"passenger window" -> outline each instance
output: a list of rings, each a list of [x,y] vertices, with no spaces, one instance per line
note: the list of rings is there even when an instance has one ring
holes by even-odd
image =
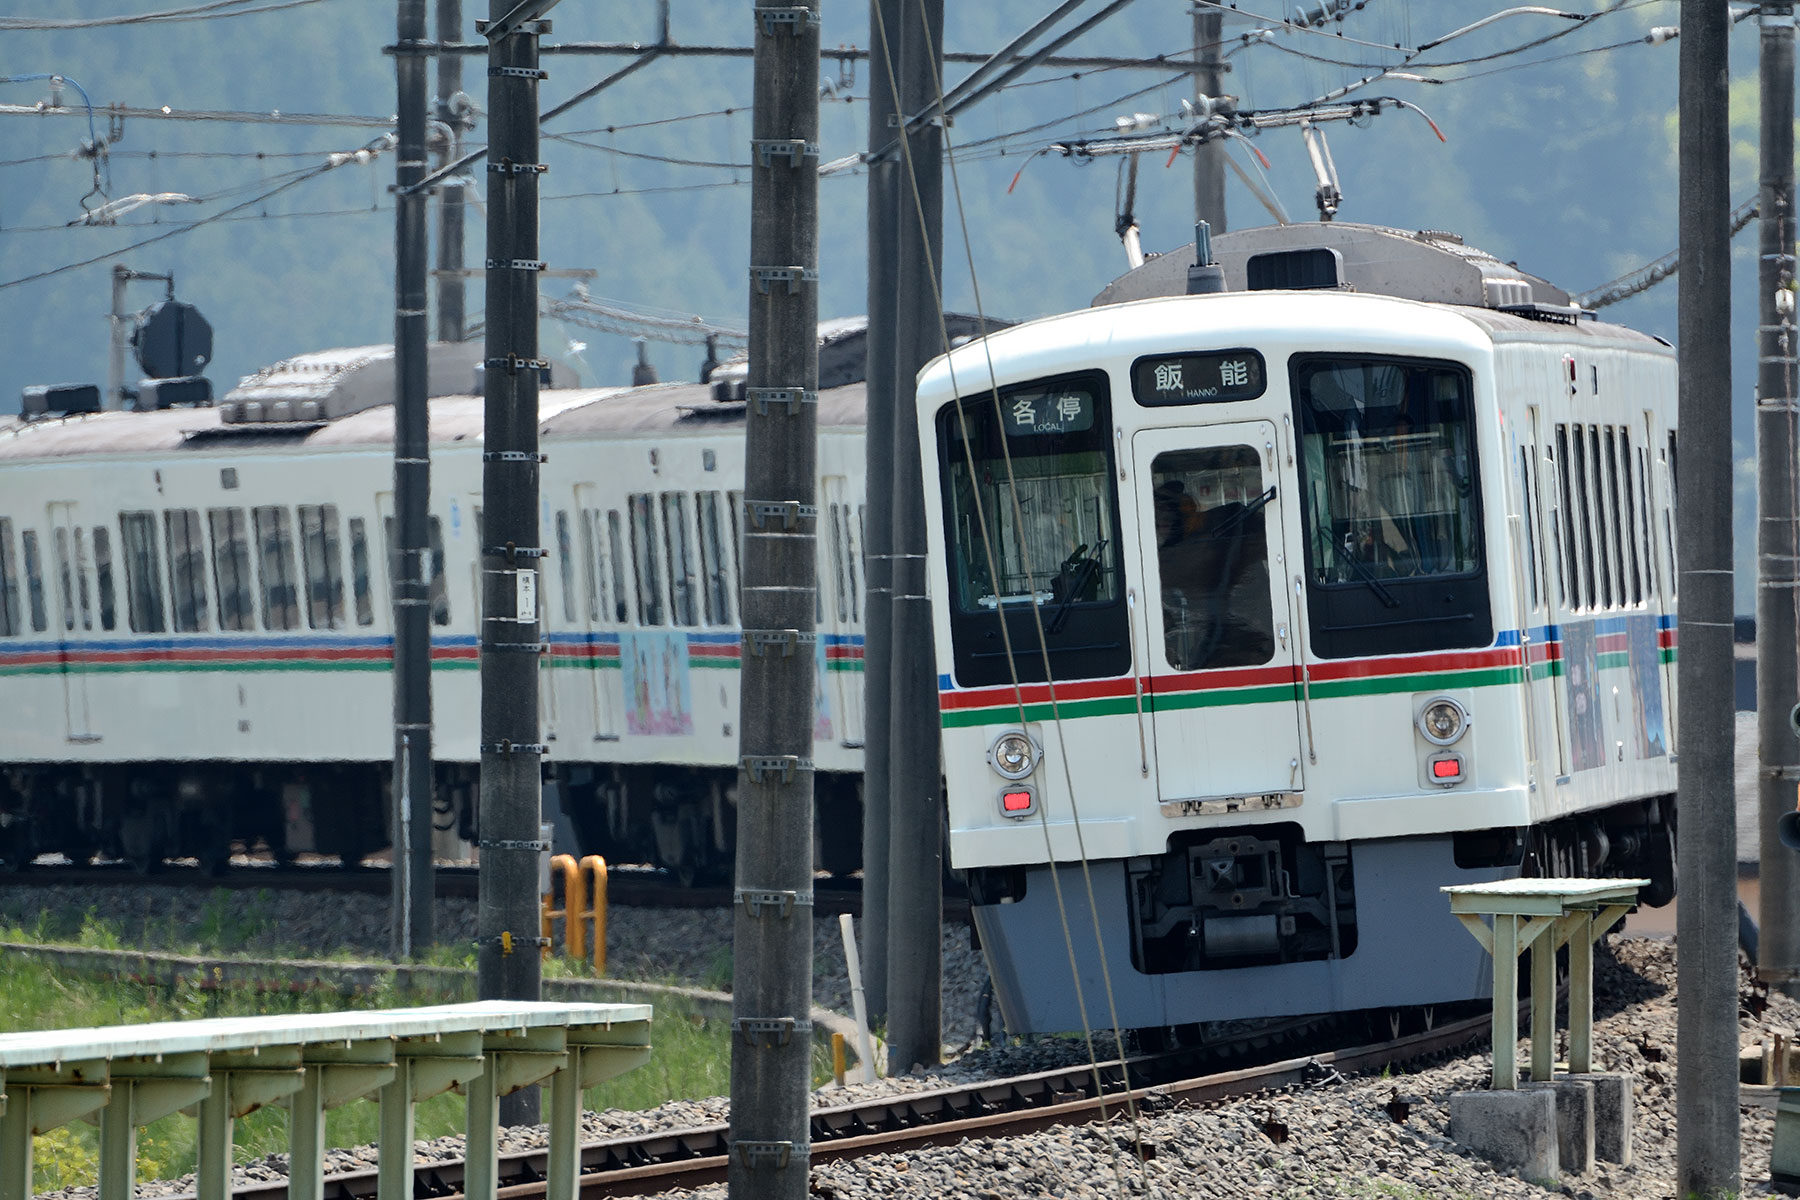
[[[255,587],[251,573],[250,551],[245,514],[243,508],[219,508],[208,511],[214,570],[214,579],[220,628],[229,631],[255,630]]]
[[[15,636],[23,632],[20,608],[20,593],[17,560],[15,554],[12,522],[10,518],[0,518],[0,636]]]
[[[845,573],[847,567],[844,545],[846,533],[843,524],[843,506],[832,502],[828,508],[837,618],[841,625],[849,620],[848,603],[848,587]]]
[[[357,624],[362,627],[374,624],[371,576],[365,518],[353,517],[348,522],[351,545],[351,560],[353,580],[353,593]]]
[[[590,622],[597,623],[601,621],[603,611],[607,611],[610,619],[610,606],[605,603],[605,576],[600,525],[601,513],[595,509],[584,509],[582,513],[582,530],[585,567],[584,577],[588,618]]]
[[[1251,446],[1221,446],[1159,454],[1152,463],[1157,549],[1167,660],[1178,670],[1258,665],[1270,661],[1275,647],[1264,510],[1275,492],[1263,488],[1259,452]],[[1090,599],[1099,582],[1096,572],[1051,583],[1076,589],[1076,599]]]
[[[707,624],[728,625],[732,623],[732,608],[730,600],[730,586],[725,567],[725,549],[721,518],[721,495],[717,492],[704,492],[697,497],[699,520],[701,564]]]
[[[727,494],[731,524],[730,540],[733,559],[734,574],[739,582],[740,590],[744,578],[742,566],[742,550],[745,533],[745,525],[743,505],[744,496],[742,491],[732,491]]]
[[[659,571],[652,500],[650,494],[632,494],[629,499],[634,576],[639,619],[644,626],[658,626],[664,624],[661,594],[659,588]]]
[[[1659,592],[1659,576],[1654,544],[1654,523],[1651,516],[1649,496],[1651,489],[1647,452],[1646,448],[1638,448],[1637,453],[1639,488],[1638,499],[1643,537],[1643,557],[1648,591],[1653,597]]]
[[[1569,451],[1568,425],[1559,424],[1556,429],[1557,446],[1554,460],[1558,469],[1561,497],[1561,538],[1564,555],[1564,574],[1567,585],[1567,602],[1571,608],[1581,609],[1586,602],[1582,574],[1577,568],[1579,519],[1576,515],[1574,470]]]
[[[1534,610],[1541,606],[1540,585],[1536,552],[1536,508],[1531,481],[1528,448],[1521,446],[1518,451],[1519,475],[1524,511],[1522,523],[1525,540],[1524,550],[1527,562],[1525,573],[1528,582],[1530,605]]]
[[[1600,578],[1600,593],[1604,607],[1615,608],[1621,599],[1616,583],[1616,563],[1609,522],[1605,469],[1599,427],[1591,425],[1587,427],[1587,490],[1594,517],[1594,538],[1597,552],[1595,558]]]
[[[53,531],[53,539],[56,555],[58,575],[58,594],[64,629],[72,632],[75,627],[75,612],[73,592],[73,577],[69,531],[65,526],[57,525]]]
[[[252,515],[259,552],[263,625],[268,630],[292,630],[300,627],[299,599],[294,567],[292,526],[288,511],[285,507],[267,506],[253,509]]]
[[[555,519],[560,581],[565,622],[572,624],[578,620],[575,598],[575,568],[572,539],[568,511],[558,509]]]
[[[1641,604],[1644,598],[1639,531],[1637,523],[1638,506],[1634,486],[1633,465],[1628,429],[1621,427],[1615,430],[1616,440],[1617,468],[1623,477],[1621,488],[1615,479],[1615,494],[1618,499],[1618,518],[1627,559],[1625,580],[1629,588],[1629,598],[1632,605]],[[1609,465],[1613,460],[1614,447],[1609,446]]]
[[[164,515],[170,581],[171,623],[173,630],[179,632],[205,632],[210,626],[204,577],[206,558],[198,510],[168,510]]]
[[[22,546],[32,630],[44,633],[48,628],[48,615],[45,600],[41,556],[37,532],[25,529],[22,534]]]
[[[74,568],[82,629],[91,631],[93,627],[92,590],[89,577],[86,541],[83,528],[75,527],[72,531],[74,546]]]
[[[302,557],[307,583],[307,605],[309,625],[316,629],[335,629],[343,627],[342,564],[338,513],[335,505],[301,505],[298,509]]]
[[[607,515],[611,592],[615,620],[622,625],[630,620],[624,576],[625,555],[622,516],[617,510],[610,510]]]
[[[428,518],[428,592],[433,623],[442,626],[449,625],[451,618],[449,596],[446,577],[446,558],[440,518],[434,515]]]
[[[104,526],[95,526],[92,530],[92,544],[95,561],[98,605],[101,628],[107,632],[116,628],[116,600],[109,529]]]
[[[666,492],[661,495],[665,543],[669,564],[669,582],[673,623],[690,627],[698,624],[696,596],[697,584],[693,540],[689,524],[687,493]]]
[[[165,625],[160,583],[155,516],[153,512],[130,512],[120,514],[126,581],[128,620],[133,632],[164,633]]]

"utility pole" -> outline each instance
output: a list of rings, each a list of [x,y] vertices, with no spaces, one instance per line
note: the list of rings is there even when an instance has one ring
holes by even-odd
[[[537,590],[540,563],[538,413],[539,372],[538,321],[539,228],[539,37],[550,25],[539,18],[551,3],[521,4],[516,0],[490,0],[488,78],[486,317],[484,388],[483,514],[480,524],[482,574],[478,932],[478,984],[482,999],[538,1000],[541,992],[538,891],[540,853],[541,757],[538,678],[540,649]],[[502,1125],[533,1123],[538,1119],[538,1090],[530,1087],[502,1099],[498,1118]]]
[[[1224,138],[1217,138],[1195,147],[1195,221],[1207,221],[1215,235],[1227,232],[1225,201],[1226,142]],[[1223,92],[1224,65],[1220,55],[1222,36],[1222,12],[1196,5],[1193,15],[1193,32],[1196,48],[1195,90],[1198,96],[1216,100]]]
[[[893,517],[896,362],[895,331],[899,263],[898,224],[902,209],[901,166],[894,155],[885,155],[869,161],[867,213],[868,258],[866,396],[866,463],[864,721],[862,960],[867,1011],[875,1019],[888,1014],[888,976],[890,848],[890,704],[893,675],[892,594]],[[891,138],[898,114],[893,73],[894,51],[884,31],[898,27],[903,11],[901,0],[870,0],[869,146],[882,146]]]
[[[1678,865],[1684,893],[1678,912],[1678,1195],[1711,1198],[1740,1192],[1738,1077],[1736,852],[1733,786],[1731,420],[1728,68],[1728,11],[1718,0],[1681,0],[1679,81],[1682,106],[1679,140],[1680,283],[1678,304],[1680,461],[1678,550],[1680,595]]]
[[[927,544],[915,381],[917,371],[944,348],[938,267],[942,259],[942,168],[943,116],[940,108],[933,116],[901,130],[900,147],[903,174],[899,220],[894,383],[892,617],[893,654],[890,755],[889,1002],[889,1066],[902,1073],[913,1064],[936,1065],[941,1055],[942,898],[944,813],[933,629],[925,563]],[[943,0],[912,0],[901,5],[900,25],[885,32],[898,53],[896,71],[901,115],[931,110],[940,97]]]
[[[1758,499],[1757,690],[1759,747],[1760,911],[1757,975],[1764,981],[1794,995],[1800,967],[1800,860],[1778,840],[1777,822],[1793,809],[1800,745],[1789,724],[1789,713],[1797,701],[1796,586],[1800,583],[1794,490],[1796,417],[1794,296],[1795,260],[1794,99],[1795,35],[1792,3],[1765,0],[1760,12],[1761,140],[1759,312],[1757,404]]]
[[[805,1200],[809,1193],[812,960],[813,708],[817,586],[818,191],[820,14],[817,0],[805,4],[751,8],[755,26],[746,452],[741,709],[728,1184],[734,1200]]]
[[[465,223],[464,189],[451,180],[439,190],[438,216],[439,220],[437,301],[438,305],[438,339],[447,342],[461,342],[465,335],[464,227]],[[452,101],[462,89],[462,56],[441,53],[436,56],[436,116],[447,132],[443,162],[454,162],[461,156],[461,137],[467,126],[467,110]],[[461,35],[461,0],[436,0],[436,33],[439,43],[457,42]]]
[[[434,884],[431,840],[433,795],[430,603],[425,573],[430,480],[428,416],[426,192],[415,187],[426,175],[426,58],[405,50],[426,40],[425,0],[398,0],[397,38],[402,52],[396,54],[398,147],[396,174],[396,240],[394,518],[392,585],[395,636],[393,666],[395,753],[391,787],[392,837],[392,954],[398,961],[412,958],[434,942]]]

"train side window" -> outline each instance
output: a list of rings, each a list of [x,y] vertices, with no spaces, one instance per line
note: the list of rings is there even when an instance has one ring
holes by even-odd
[[[637,610],[640,623],[647,626],[659,626],[664,623],[655,532],[655,522],[651,496],[647,494],[631,494],[628,501]]]
[[[1643,559],[1647,591],[1653,598],[1660,592],[1656,549],[1654,543],[1655,527],[1650,508],[1651,482],[1649,471],[1648,449],[1640,446],[1637,450],[1639,523],[1642,533]]]
[[[116,628],[116,600],[110,532],[106,526],[94,526],[91,532],[91,542],[95,563],[98,612],[101,628],[107,632]]]
[[[368,626],[374,624],[374,613],[371,582],[371,571],[365,518],[354,517],[347,520],[350,539],[353,595],[357,625]]]
[[[732,608],[730,600],[730,586],[725,567],[725,548],[721,522],[721,497],[719,492],[702,492],[697,496],[700,537],[700,550],[706,620],[709,625],[728,625],[732,623]]]
[[[1673,521],[1673,511],[1678,502],[1679,488],[1678,475],[1677,434],[1671,429],[1667,435],[1667,458],[1669,469],[1670,493],[1662,507],[1663,523],[1668,556],[1669,590],[1672,597],[1678,597],[1680,580]]]
[[[1623,480],[1616,481],[1619,500],[1618,516],[1628,562],[1626,566],[1626,581],[1629,586],[1629,601],[1634,605],[1641,604],[1644,599],[1637,513],[1638,509],[1629,432],[1624,426],[1614,430],[1618,468]],[[1609,448],[1609,464],[1614,450]]]
[[[245,511],[241,508],[217,508],[208,510],[220,630],[243,631],[255,629],[255,586],[251,572],[250,552]]]
[[[170,608],[171,628],[177,632],[200,632],[210,629],[205,580],[206,554],[198,510],[176,509],[165,511],[164,518],[170,586]]]
[[[12,637],[23,632],[20,608],[20,594],[18,568],[14,547],[12,519],[0,517],[0,636]]]
[[[1613,516],[1601,428],[1590,424],[1587,429],[1589,483],[1595,520],[1595,532],[1598,551],[1597,560],[1602,579],[1601,592],[1609,609],[1619,607],[1623,602],[1616,543],[1617,528]]]
[[[126,580],[128,623],[133,632],[161,633],[165,630],[158,558],[155,514],[148,511],[120,513],[120,521]]]
[[[1518,450],[1519,479],[1521,488],[1523,513],[1522,523],[1525,537],[1526,575],[1528,581],[1530,602],[1533,611],[1541,606],[1541,590],[1536,549],[1537,545],[1537,513],[1530,471],[1530,456],[1528,447],[1520,446]]]
[[[1554,475],[1550,496],[1549,514],[1553,556],[1557,566],[1558,596],[1563,608],[1573,607],[1572,561],[1567,523],[1566,482],[1566,456],[1559,454],[1557,445],[1545,445],[1545,455]],[[1562,426],[1556,426],[1557,442],[1562,441]]]
[[[278,506],[262,506],[252,510],[260,568],[262,621],[265,628],[271,630],[292,630],[300,627],[299,597],[294,565],[292,524],[287,508]]]
[[[866,504],[857,506],[856,534],[857,547],[856,566],[857,576],[862,582],[864,601],[866,603],[866,586],[867,582],[866,565]],[[858,621],[862,620],[860,607],[857,614]]]
[[[742,559],[743,544],[746,533],[746,526],[744,516],[744,493],[740,490],[734,490],[727,493],[732,532],[731,539],[734,573],[741,589],[743,580]]]
[[[1587,560],[1582,535],[1585,518],[1585,508],[1581,501],[1580,467],[1577,454],[1571,452],[1571,442],[1568,425],[1558,425],[1557,434],[1562,481],[1565,542],[1572,608],[1580,609],[1590,606],[1593,602],[1591,578],[1582,566]],[[1579,450],[1580,440],[1577,435],[1572,444]]]
[[[22,550],[29,612],[32,629],[37,632],[45,632],[48,628],[48,615],[45,600],[42,566],[38,535],[35,530],[24,530],[21,535]]]
[[[568,511],[558,509],[555,518],[560,583],[565,623],[572,624],[578,620],[575,596],[575,567],[572,536]]]
[[[679,492],[666,492],[661,495],[665,547],[669,565],[669,586],[673,624],[692,626],[699,624],[696,599],[698,583],[689,517],[688,494]]]
[[[82,628],[87,631],[93,629],[93,609],[86,539],[82,527],[75,527],[73,531],[75,572]]]
[[[600,526],[601,512],[595,509],[583,509],[580,515],[580,521],[585,563],[584,577],[588,620],[592,623],[600,622],[602,613],[608,608],[605,602],[605,577]]]
[[[624,550],[623,516],[616,510],[608,510],[607,517],[608,546],[612,602],[615,619],[621,625],[630,621],[628,602],[624,576],[626,557]]]
[[[451,612],[446,573],[446,555],[440,518],[433,515],[428,517],[427,529],[428,537],[428,593],[433,624],[444,626],[450,624]]]
[[[848,622],[848,588],[845,575],[846,567],[844,542],[847,532],[843,526],[842,506],[833,502],[829,507],[830,538],[837,617],[839,623]]]
[[[71,549],[67,526],[57,525],[53,530],[53,538],[57,567],[58,599],[65,631],[73,631],[75,627],[75,612]]]
[[[307,611],[309,626],[315,629],[338,629],[344,626],[342,564],[338,511],[335,505],[299,505],[298,512],[302,560],[307,582]]]

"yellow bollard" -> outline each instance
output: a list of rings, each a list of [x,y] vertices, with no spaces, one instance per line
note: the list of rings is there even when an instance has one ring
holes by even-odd
[[[596,975],[604,977],[606,973],[606,940],[608,914],[607,893],[607,864],[601,856],[591,855],[582,858],[580,866],[591,874],[591,914],[594,926],[593,934],[594,942],[592,960]],[[579,947],[571,947],[572,956],[581,957],[581,951]]]
[[[844,1087],[846,1078],[846,1046],[845,1039],[842,1033],[834,1032],[832,1036],[832,1057],[834,1076],[836,1086]]]
[[[563,918],[565,954],[579,960],[587,955],[588,920],[593,922],[593,947],[592,962],[597,975],[604,976],[606,968],[607,868],[603,858],[596,855],[585,856],[578,862],[572,855],[560,854],[552,858],[553,892],[541,897],[541,930],[545,943],[541,954],[547,959],[555,918]],[[554,875],[560,875],[563,882],[563,903],[561,909],[554,906]]]

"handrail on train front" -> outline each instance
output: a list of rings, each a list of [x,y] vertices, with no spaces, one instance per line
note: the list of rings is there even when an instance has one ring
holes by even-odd
[[[381,1200],[409,1200],[413,1193],[414,1114],[417,1102],[457,1087],[468,1095],[466,1196],[494,1198],[498,1187],[498,1097],[548,1080],[550,1099],[547,1179],[550,1200],[575,1200],[580,1150],[581,1091],[649,1061],[651,1005],[567,1003],[490,1000],[473,1003],[390,1010],[280,1015],[0,1034],[0,1200],[31,1200],[33,1175],[32,1137],[83,1117],[96,1117],[100,1129],[99,1200],[129,1200],[134,1193],[136,1129],[181,1110],[198,1115],[197,1188],[198,1200],[229,1200],[233,1120],[272,1102],[289,1107],[290,1200],[321,1200],[324,1194],[324,1110],[374,1094],[380,1106],[381,1150],[378,1191]]]

